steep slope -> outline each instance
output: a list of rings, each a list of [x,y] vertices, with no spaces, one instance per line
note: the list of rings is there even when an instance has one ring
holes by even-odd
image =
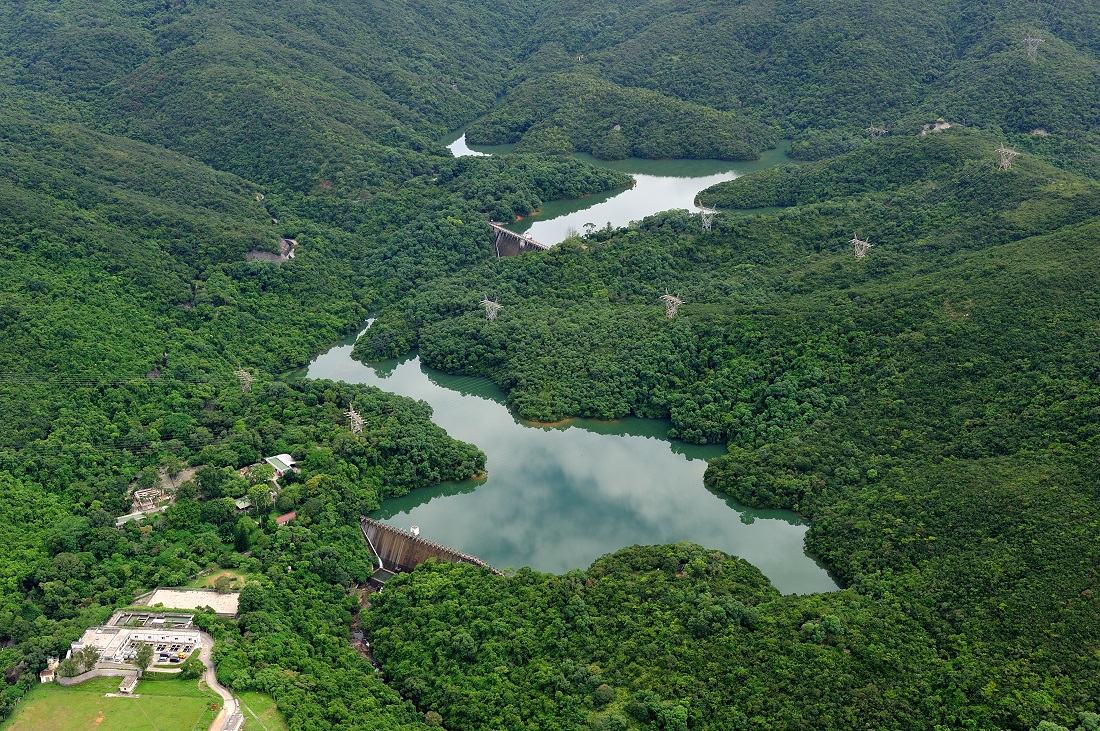
[[[1097,708],[1096,499],[1099,190],[1096,177],[1100,11],[1090,1],[774,0],[590,3],[556,0],[533,8],[508,0],[403,2],[27,0],[0,8],[0,408],[0,539],[0,716],[17,702],[47,658],[146,586],[183,582],[205,567],[238,568],[250,578],[239,623],[198,617],[220,639],[222,682],[275,695],[294,728],[563,728],[1032,728],[1045,719],[1071,724]],[[387,496],[480,471],[484,458],[431,425],[427,407],[371,389],[275,378],[356,327],[371,309],[382,313],[359,357],[394,355],[418,344],[426,363],[497,379],[521,416],[667,416],[676,436],[731,448],[708,469],[707,485],[753,505],[790,507],[813,519],[808,545],[848,587],[825,597],[780,597],[743,563],[689,545],[629,550],[567,577],[496,577],[436,566],[402,579],[363,623],[377,632],[386,681],[346,641],[371,564],[353,521]],[[751,156],[779,132],[793,136],[797,156],[822,162],[764,172],[706,192],[703,200],[730,209],[782,207],[765,215],[722,213],[709,233],[685,213],[666,213],[625,229],[600,231],[547,254],[495,261],[484,216],[524,216],[545,200],[626,185],[624,178],[568,159],[539,156],[453,160],[432,140],[487,113],[470,131],[520,139],[521,149],[623,155]],[[164,515],[117,531],[112,518],[130,509],[130,490],[180,472],[196,468]],[[303,469],[270,505],[266,477],[237,470],[282,450],[296,455]],[[508,307],[494,324],[474,316],[469,292],[493,291]],[[274,252],[282,236],[300,244],[291,262],[245,261],[252,248]],[[688,303],[670,323],[656,299],[667,286]],[[1002,142],[1031,153],[999,171],[996,149]],[[915,136],[939,115],[956,125],[942,134]],[[859,261],[847,244],[854,234],[875,244]],[[364,413],[363,434],[346,429],[346,410]],[[256,507],[239,515],[233,499],[249,495]],[[275,510],[298,513],[290,526],[274,522]],[[869,124],[891,132],[871,145]]]
[[[491,105],[509,60],[507,40],[516,8],[495,0],[487,3],[310,3],[130,4],[82,2],[62,9],[45,2],[21,3],[0,11],[5,65],[16,88],[5,89],[7,98],[32,110],[59,106],[51,96],[79,108],[83,122],[181,151],[217,168],[259,180],[305,189],[326,183],[353,190],[385,181],[399,181],[426,169],[406,152],[433,147],[429,139],[468,120]]]
[[[857,716],[884,728],[1031,728],[1051,712],[1063,719],[1094,708],[1096,658],[1079,650],[1097,644],[1095,464],[1100,396],[1097,386],[1100,185],[1026,156],[1001,171],[992,140],[967,130],[883,140],[874,147],[820,163],[762,172],[723,185],[725,200],[791,207],[768,215],[719,215],[711,232],[699,232],[698,218],[675,212],[564,244],[551,254],[513,262],[465,288],[493,291],[507,308],[490,324],[451,300],[461,291],[443,282],[411,301],[402,316],[419,327],[421,359],[449,371],[489,375],[507,391],[509,402],[522,416],[547,421],[577,414],[615,419],[630,413],[668,418],[681,439],[728,442],[730,453],[709,465],[706,484],[752,506],[792,508],[814,520],[807,542],[851,592],[794,602],[797,612],[769,604],[765,637],[737,628],[722,634],[721,649],[746,658],[763,642],[784,659],[739,664],[736,682],[707,684],[717,671],[696,647],[686,620],[668,637],[654,629],[637,630],[669,655],[659,681],[638,667],[623,673],[614,646],[639,639],[635,630],[582,628],[568,656],[580,666],[595,662],[632,703],[646,687],[665,704],[682,704],[694,728],[736,727],[753,708],[765,728],[802,728],[807,707],[817,728],[851,728]],[[400,683],[411,683],[422,652],[437,639],[402,636],[387,614],[381,621]],[[456,575],[454,587],[426,577],[436,589],[501,593],[523,606],[525,579],[468,581]],[[518,619],[493,632],[503,647],[555,633],[551,618],[527,628]],[[798,669],[817,660],[818,647],[847,649],[828,665],[829,694],[814,691],[825,680]],[[835,616],[854,636],[806,642],[826,615]],[[687,301],[673,321],[666,319],[657,298],[666,286]],[[666,612],[640,581],[621,600]],[[848,243],[854,230],[875,244],[865,258],[856,260]],[[560,690],[579,704],[595,689],[579,683]],[[440,688],[430,682],[408,687],[441,704]],[[627,714],[618,727],[645,727],[646,717]],[[535,661],[563,650],[552,642],[530,656]],[[469,722],[465,728],[493,728],[497,717]],[[514,678],[517,694],[542,692]],[[682,679],[674,692],[661,685],[674,675]],[[718,590],[706,580],[691,591]],[[903,629],[895,610],[914,623]],[[874,640],[883,625],[897,629]]]
[[[554,70],[593,75],[626,87],[641,87],[718,109],[744,112],[795,137],[794,155],[814,160],[861,145],[869,125],[907,133],[938,117],[1023,135],[1040,128],[1070,142],[1075,153],[1058,158],[1094,172],[1099,169],[1096,150],[1098,69],[1100,13],[1093,4],[1080,0],[1056,4],[1011,0],[1001,3],[961,3],[944,0],[866,3],[853,0],[813,3],[748,0],[736,3],[702,1],[676,4],[638,0],[609,7],[577,2],[558,2],[542,10],[529,37],[527,69],[535,76]],[[1042,38],[1035,59],[1029,58],[1025,36]]]

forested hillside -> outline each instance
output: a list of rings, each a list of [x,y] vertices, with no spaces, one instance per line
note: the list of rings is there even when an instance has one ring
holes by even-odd
[[[1023,135],[1040,128],[1070,138],[1076,155],[1096,170],[1100,8],[1087,0],[1059,2],[957,2],[950,0],[809,3],[755,0],[733,3],[706,0],[675,5],[647,0],[633,0],[612,6],[574,1],[554,3],[541,14],[528,38],[533,69],[548,64],[607,79],[626,87],[641,87],[719,109],[742,111],[795,137],[794,154],[812,160],[853,148],[869,125],[906,132],[938,117]],[[1033,60],[1023,39],[1030,36],[1043,39]]]
[[[756,159],[762,150],[775,147],[776,137],[740,113],[720,112],[708,107],[683,102],[652,91],[625,88],[586,76],[561,74],[520,85],[503,104],[468,128],[466,137],[471,143],[492,145],[518,142],[515,152],[552,152],[557,153],[588,152],[601,159],[614,160],[630,157],[655,158]]]
[[[807,718],[835,719],[822,727],[848,727],[843,713],[878,717],[883,728],[950,728],[949,718],[987,728],[1031,727],[1054,705],[1095,697],[1096,645],[1097,515],[1094,450],[1099,432],[1097,216],[1100,185],[1027,157],[1000,171],[994,146],[979,133],[951,130],[946,133],[880,141],[876,146],[829,161],[750,175],[703,196],[710,202],[790,206],[780,214],[718,217],[711,232],[701,232],[697,218],[675,212],[567,243],[546,257],[513,260],[476,286],[496,292],[507,309],[491,324],[473,313],[454,317],[447,280],[413,300],[403,316],[419,328],[420,358],[445,370],[489,375],[508,391],[510,404],[524,417],[548,421],[575,414],[613,419],[628,414],[669,417],[679,438],[730,444],[730,454],[711,463],[706,483],[752,506],[792,508],[813,519],[808,544],[855,593],[829,596],[824,607],[776,620],[789,633],[828,614],[875,626],[901,626],[884,612],[898,611],[916,622],[890,641],[906,643],[885,660],[870,637],[848,646],[853,664],[830,667],[846,684],[821,697],[819,674],[789,677],[738,662],[770,703],[745,695],[740,681],[691,694],[688,728],[739,727],[747,708],[768,706],[768,728],[800,728]],[[669,666],[701,683],[716,672],[694,642],[657,640]],[[605,667],[611,646],[639,634],[624,628],[560,656]],[[666,284],[688,302],[670,322],[656,298]],[[403,658],[417,658],[417,642],[393,645],[401,682],[411,682]],[[478,642],[520,643],[522,627],[508,624]],[[855,260],[848,242],[854,230],[875,243],[865,259]],[[635,703],[640,681],[618,675],[614,664],[624,703]],[[587,685],[566,682],[575,701],[595,714]],[[469,591],[511,591],[486,576]],[[743,652],[763,638],[739,634],[730,641]],[[654,681],[648,688],[673,704],[679,695]],[[937,696],[947,676],[962,697]],[[417,689],[439,705],[435,681]],[[892,688],[886,669],[901,671],[902,687]],[[527,616],[530,599],[517,599],[516,615]],[[809,697],[827,703],[803,717]],[[503,722],[496,716],[469,727],[492,728]],[[552,630],[548,619],[533,630],[535,637]],[[930,659],[924,646],[948,653]],[[935,709],[918,703],[935,696]]]
[[[614,729],[1100,729],[1100,513],[1100,291],[1100,8],[1087,0],[974,2],[950,0],[771,0],[591,3],[551,0],[535,8],[508,0],[317,2],[23,0],[0,9],[0,544],[0,719],[12,710],[50,656],[139,593],[220,566],[248,575],[239,621],[198,617],[218,638],[219,678],[234,689],[272,693],[293,729]],[[355,332],[371,311],[379,318],[354,353],[367,361],[411,351],[438,369],[492,377],[519,416],[548,422],[572,416],[669,418],[673,437],[729,447],[708,469],[706,485],[751,506],[791,508],[812,521],[807,544],[845,588],[827,595],[782,596],[748,563],[692,544],[626,549],[564,576],[430,565],[396,579],[366,609],[356,591],[373,569],[355,520],[388,497],[483,471],[485,455],[434,426],[428,406],[370,388],[287,377],[326,345]],[[783,137],[803,164],[773,168],[704,191],[700,200],[721,210],[709,231],[684,211],[574,237],[549,252],[496,260],[486,219],[514,220],[552,201],[630,186],[630,178],[568,156],[753,158]],[[115,528],[136,486],[171,482],[176,504],[146,521]],[[468,123],[470,141],[518,143],[512,156],[452,159],[437,140]],[[301,465],[270,505],[264,477],[240,469],[283,451]],[[353,620],[369,632],[381,673],[348,642]],[[506,306],[492,323],[476,307],[483,290]],[[656,299],[668,288],[686,302],[671,320]],[[1023,153],[1006,169],[998,166],[1002,144]],[[363,432],[348,429],[347,409],[363,414]],[[852,237],[874,244],[857,259]]]

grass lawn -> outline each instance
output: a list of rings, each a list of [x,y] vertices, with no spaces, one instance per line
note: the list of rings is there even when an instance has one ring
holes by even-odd
[[[67,689],[55,684],[38,685],[30,691],[7,722],[0,725],[1,731],[74,731],[88,729],[99,731],[205,731],[216,716],[216,710],[211,710],[212,704],[220,708],[220,699],[212,692],[200,689],[196,681],[169,680],[140,682],[135,692],[140,698],[105,698],[107,692],[117,692],[121,678],[97,678]]]
[[[218,577],[225,576],[231,580],[230,588],[234,590],[238,590],[242,588],[247,581],[253,577],[241,571],[233,569],[218,569],[208,574],[200,576],[186,584],[186,588],[194,588],[213,589],[216,581]]]
[[[239,695],[242,710],[246,719],[245,727],[253,729],[257,728],[263,731],[289,731],[288,726],[281,713],[277,710],[274,700],[269,696],[261,693],[247,692]]]

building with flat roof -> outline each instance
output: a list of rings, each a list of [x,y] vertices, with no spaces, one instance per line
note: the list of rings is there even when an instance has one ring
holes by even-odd
[[[166,509],[166,505],[154,506],[146,510],[142,510],[118,517],[115,521],[116,528],[121,528],[128,523],[134,521],[138,521],[162,511]]]
[[[154,662],[180,662],[202,646],[201,633],[195,629],[181,629],[146,627],[114,626],[100,626],[87,629],[80,639],[71,645],[70,655],[89,646],[94,647],[99,651],[99,662],[126,663],[131,661],[135,655],[139,644],[144,643],[151,645],[154,651]]]

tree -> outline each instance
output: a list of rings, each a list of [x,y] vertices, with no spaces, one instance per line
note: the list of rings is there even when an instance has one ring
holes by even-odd
[[[613,701],[615,697],[615,691],[609,684],[600,684],[593,693],[593,701],[597,707],[602,707]]]
[[[265,591],[258,583],[249,583],[242,588],[238,598],[238,608],[241,615],[251,612],[263,610],[266,606],[267,598]]]
[[[248,479],[251,485],[265,485],[275,477],[274,469],[270,464],[264,463],[254,466],[247,471]]]
[[[225,575],[221,575],[216,578],[214,584],[215,590],[220,593],[226,593],[230,590],[231,584],[231,579]]]
[[[163,458],[162,463],[164,469],[172,484],[173,488],[177,487],[176,480],[183,470],[185,465],[182,459],[173,455]]]
[[[242,516],[237,522],[234,531],[234,545],[236,550],[242,553],[248,551],[251,546],[253,532],[256,527],[256,522],[246,516]]]
[[[145,469],[137,476],[136,485],[136,489],[148,489],[157,486],[158,482],[158,474],[156,470],[152,465]]]
[[[84,672],[93,670],[100,657],[100,651],[95,647],[89,645],[74,654],[74,658],[79,664]]]
[[[80,667],[74,658],[67,658],[59,663],[57,672],[60,677],[73,677],[77,675],[81,672]]]
[[[254,510],[259,514],[266,512],[269,508],[271,503],[270,496],[271,485],[267,483],[258,483],[249,488],[248,495]]]
[[[181,672],[179,676],[181,680],[191,680],[199,678],[202,674],[204,670],[204,666],[201,661],[197,652],[193,652],[181,666]]]
[[[152,662],[153,654],[153,647],[148,643],[138,643],[133,660],[133,664],[139,669],[139,675],[143,674]]]

